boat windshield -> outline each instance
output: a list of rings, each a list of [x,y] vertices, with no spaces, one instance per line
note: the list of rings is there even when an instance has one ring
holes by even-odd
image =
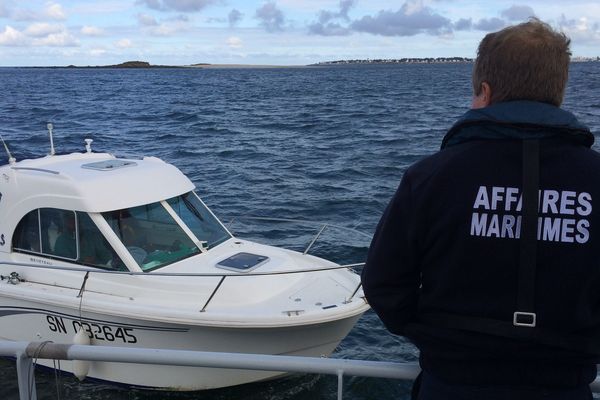
[[[204,242],[205,248],[209,249],[227,240],[232,236],[229,233],[209,210],[194,192],[188,192],[190,193],[167,200],[169,204],[181,219],[193,233],[199,241]]]
[[[230,234],[209,211],[194,193],[190,193],[170,199],[166,202],[194,235],[189,235],[185,231],[162,203],[158,202],[141,206],[101,213],[107,222],[143,271],[151,271],[200,253],[200,248],[209,249],[230,238]]]

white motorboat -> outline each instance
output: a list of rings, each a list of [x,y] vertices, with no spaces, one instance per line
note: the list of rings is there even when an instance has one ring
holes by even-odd
[[[313,256],[237,238],[214,216],[194,191],[194,184],[175,167],[154,157],[134,159],[115,158],[112,154],[91,152],[91,140],[87,139],[86,152],[49,156],[16,162],[9,154],[9,163],[0,168],[0,339],[12,340],[66,343],[84,339],[94,345],[309,356],[328,356],[368,308],[362,293],[359,276],[347,267]],[[276,377],[283,373],[274,371],[253,371],[76,361],[61,363],[61,369],[83,376],[136,386],[177,390],[197,390],[237,385]]]

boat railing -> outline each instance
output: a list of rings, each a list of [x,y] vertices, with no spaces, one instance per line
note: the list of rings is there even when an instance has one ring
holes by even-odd
[[[254,239],[264,239],[271,242],[283,238],[276,235],[269,235],[269,230],[265,228],[265,224],[270,223],[272,228],[275,225],[286,224],[285,236],[290,237],[290,232],[299,231],[299,229],[292,230],[286,227],[294,224],[297,228],[303,226],[307,229],[297,235],[297,239],[296,243],[287,241],[279,245],[288,248],[292,245],[292,249],[307,254],[317,243],[320,238],[325,237],[325,232],[331,235],[338,232],[344,232],[343,241],[348,241],[348,234],[353,235],[363,241],[361,247],[366,249],[373,235],[371,235],[354,228],[334,224],[327,222],[300,219],[271,217],[245,215],[247,216],[235,216],[230,219],[227,228],[234,234],[238,233],[241,229],[240,235],[244,237],[250,236]],[[340,245],[340,238],[337,236],[335,245]],[[253,222],[249,229],[245,223],[249,221]],[[254,223],[258,221],[263,222],[260,226]],[[302,245],[302,240],[306,240],[304,247]]]
[[[349,269],[353,270],[364,265],[364,263],[359,263],[317,268],[282,271],[276,271],[237,273],[233,272],[197,273],[155,272],[150,273],[144,272],[122,271],[108,270],[89,267],[72,267],[41,265],[29,263],[6,261],[0,261],[0,265],[31,268],[85,273],[78,297],[84,292],[86,282],[91,274],[125,275],[132,276],[157,277],[218,277],[220,279],[214,288],[200,311],[205,312],[207,307],[221,287],[227,277],[238,278],[254,276],[263,276],[286,275],[304,273],[316,273],[326,271],[345,269]],[[9,283],[16,284],[27,281],[16,272],[13,272],[8,275],[0,275],[0,280],[5,280]],[[362,286],[360,281],[350,295],[343,300],[344,304],[351,303]]]
[[[235,278],[265,276],[290,275],[304,273],[317,273],[325,271],[348,269],[355,271],[362,267],[365,263],[354,263],[314,268],[306,268],[293,270],[275,271],[224,272],[192,273],[168,272],[155,271],[147,272],[121,271],[83,266],[82,267],[49,265],[20,262],[0,261],[0,265],[56,270],[85,273],[78,297],[84,292],[88,277],[92,274],[106,274],[155,277],[217,277],[219,280],[206,301],[200,311],[205,312],[207,308],[227,278]],[[315,245],[328,227],[330,231],[342,231],[359,235],[365,240],[370,239],[369,235],[355,229],[319,222],[293,219],[249,216],[233,218],[229,224],[230,228],[237,221],[259,221],[275,223],[291,223],[313,227],[320,226],[304,247],[303,254],[307,254]],[[359,282],[342,302],[346,304],[351,303],[363,285]],[[265,230],[258,233],[245,229],[243,232],[255,238],[267,240],[274,238],[265,234]],[[16,275],[0,276],[1,280],[6,280],[10,283],[18,283],[25,280],[17,274]],[[306,231],[287,244],[299,244],[301,240],[307,238]]]
[[[167,366],[178,366],[273,371],[293,373],[324,374],[337,376],[337,400],[343,400],[344,376],[355,376],[407,380],[414,380],[421,370],[416,362],[392,362],[293,356],[237,353],[192,351],[180,350],[140,348],[129,348],[109,346],[59,344],[45,342],[0,341],[0,356],[16,358],[17,376],[20,400],[37,400],[35,380],[35,364],[39,359],[54,360],[70,360],[149,364]],[[598,377],[590,386],[593,392],[600,392],[600,381]]]

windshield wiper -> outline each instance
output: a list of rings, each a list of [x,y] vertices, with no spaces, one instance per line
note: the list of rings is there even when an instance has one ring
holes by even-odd
[[[204,219],[200,213],[186,197],[182,196],[182,199],[184,203],[188,209],[193,214],[202,221],[204,222]]]

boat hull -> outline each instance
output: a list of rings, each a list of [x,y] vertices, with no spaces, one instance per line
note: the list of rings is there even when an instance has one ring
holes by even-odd
[[[5,340],[48,341],[59,343],[72,344],[75,335],[79,329],[86,330],[92,345],[125,347],[241,353],[268,354],[303,356],[328,356],[349,332],[363,312],[331,321],[306,325],[259,328],[201,326],[148,321],[141,317],[123,317],[85,312],[79,317],[77,310],[0,297],[0,338]],[[225,387],[274,378],[286,372],[169,366],[100,362],[91,362],[88,377],[132,386],[179,391],[201,390]],[[73,361],[61,361],[61,370],[73,372]],[[52,365],[52,361],[47,362],[39,361],[43,365]]]

